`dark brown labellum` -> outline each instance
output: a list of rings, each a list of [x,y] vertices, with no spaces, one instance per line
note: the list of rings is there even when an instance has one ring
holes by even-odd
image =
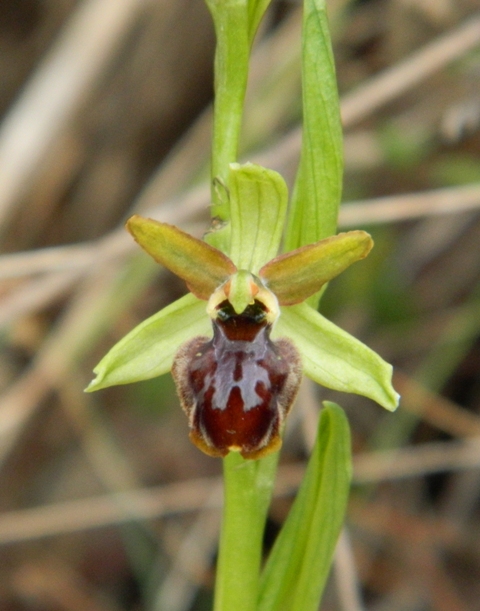
[[[257,300],[241,314],[236,314],[229,302],[225,300],[218,308],[217,317],[213,321],[214,338],[196,337],[182,346],[175,357],[172,372],[183,407],[189,418],[191,440],[203,451],[212,456],[224,456],[230,451],[239,451],[244,458],[258,458],[278,449],[281,444],[280,429],[297,393],[301,378],[300,358],[294,345],[288,339],[270,340],[271,324],[267,324],[264,305]]]

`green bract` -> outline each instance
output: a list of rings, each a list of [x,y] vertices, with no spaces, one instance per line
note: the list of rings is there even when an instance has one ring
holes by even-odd
[[[185,296],[140,324],[111,349],[95,369],[96,377],[86,390],[91,391],[118,384],[125,384],[158,376],[170,370],[176,351],[195,336],[211,336],[211,328],[205,301],[223,286],[226,296],[232,291],[231,304],[239,314],[259,293],[274,294],[280,306],[280,316],[273,333],[277,337],[287,337],[294,343],[301,355],[304,373],[320,384],[332,389],[365,395],[391,411],[397,407],[398,397],[391,384],[392,367],[366,346],[324,318],[304,301],[350,265],[366,256],[373,245],[370,235],[360,230],[337,235],[274,258],[279,248],[287,203],[287,188],[282,178],[275,172],[250,164],[231,164],[228,182],[231,214],[230,251],[226,254],[170,225],[136,216],[129,220],[127,227],[142,248],[185,281],[193,294]]]

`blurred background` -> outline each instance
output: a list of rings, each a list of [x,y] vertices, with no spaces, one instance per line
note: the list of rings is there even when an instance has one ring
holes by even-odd
[[[141,253],[122,226],[134,211],[149,215],[201,236],[208,226],[208,187],[214,34],[203,0],[6,0],[0,3],[0,389],[0,611],[201,611],[210,609],[219,521],[221,462],[203,455],[188,440],[186,419],[180,408],[170,376],[87,395],[83,392],[100,357],[131,328],[185,292],[184,285]],[[345,186],[340,228],[366,228],[376,240],[373,253],[329,285],[321,311],[395,364],[395,386],[402,395],[401,409],[391,415],[364,398],[333,393],[305,382],[289,422],[265,543],[268,549],[288,511],[308,457],[322,399],[333,399],[346,408],[352,428],[355,469],[348,519],[322,605],[322,611],[469,611],[480,609],[480,25],[479,0],[328,0],[345,131]],[[300,59],[301,3],[273,0],[258,36],[253,54],[241,157],[279,170],[291,184],[298,161],[301,116]]]

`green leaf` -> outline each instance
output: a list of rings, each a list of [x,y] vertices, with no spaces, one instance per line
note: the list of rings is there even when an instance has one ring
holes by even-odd
[[[275,543],[262,575],[258,611],[317,611],[322,593],[329,571],[335,547],[342,525],[348,498],[351,475],[350,436],[347,419],[339,406],[333,403],[325,402],[320,418],[316,442],[301,487],[286,521]]]
[[[361,342],[326,319],[306,303],[281,308],[281,315],[274,332],[276,337],[287,336],[292,340],[301,354],[304,373],[316,382],[331,389],[363,395],[372,399],[390,411],[395,410],[398,405],[399,397],[391,385],[392,367],[377,354]]]
[[[285,250],[290,251],[306,244],[310,244],[336,233],[337,216],[341,195],[343,166],[342,133],[335,70],[327,19],[325,0],[304,0],[302,50],[303,137],[300,164],[293,193],[285,244]]]
[[[288,197],[288,191],[284,180],[278,173],[248,162],[246,165],[231,164],[229,178],[230,205],[231,211],[231,245],[230,256],[238,269],[244,269],[256,274],[262,265],[274,257],[278,252],[284,224]]]
[[[189,293],[141,323],[117,343],[100,362],[94,370],[96,377],[85,390],[91,392],[114,385],[131,383],[152,378],[168,372],[171,368],[174,355],[182,344],[196,336],[212,336],[211,324],[206,312],[206,304]]]
[[[252,44],[256,31],[266,9],[270,3],[271,0],[248,0],[248,14],[249,36],[250,44]]]
[[[277,297],[280,305],[291,305],[302,302],[315,293],[325,284],[342,272],[353,263],[366,257],[374,245],[370,235],[363,231],[352,231],[327,238],[311,245],[304,246],[298,249],[280,256],[274,259],[261,268],[259,275],[267,284],[269,288]]]
[[[159,263],[163,265],[186,282],[188,287],[193,294],[200,299],[208,300],[211,294],[236,271],[234,264],[220,251],[206,243],[193,237],[174,226],[164,223],[134,215],[127,222],[126,227],[139,245]]]

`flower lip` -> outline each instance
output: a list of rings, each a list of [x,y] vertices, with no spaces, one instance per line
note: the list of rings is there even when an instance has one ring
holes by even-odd
[[[183,407],[189,418],[190,438],[199,449],[212,456],[224,456],[230,451],[239,451],[244,458],[259,458],[280,448],[282,425],[295,397],[301,378],[301,361],[295,346],[287,339],[271,341],[267,307],[257,299],[238,315],[228,299],[218,304],[216,315],[212,320],[214,335],[211,341],[204,337],[196,337],[180,347],[175,357],[172,372]]]

